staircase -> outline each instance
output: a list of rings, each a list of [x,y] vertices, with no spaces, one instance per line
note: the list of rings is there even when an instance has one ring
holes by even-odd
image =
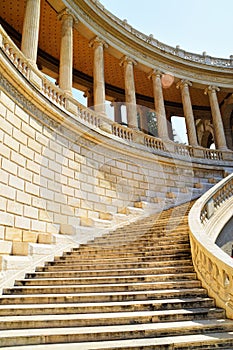
[[[47,262],[44,267],[37,268],[36,272],[27,274],[23,280],[16,281],[15,286],[5,290],[0,299],[0,348],[5,349],[47,350],[127,349],[233,349],[233,321],[225,318],[224,310],[218,308],[197,279],[193,267],[191,258],[187,225],[187,205],[182,205],[134,223],[98,238],[69,252],[51,262]]]

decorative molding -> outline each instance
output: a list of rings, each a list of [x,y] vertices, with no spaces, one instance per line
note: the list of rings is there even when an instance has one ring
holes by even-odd
[[[204,94],[207,95],[209,93],[215,92],[215,93],[220,91],[220,88],[214,85],[212,85],[208,86],[206,89],[205,87]]]
[[[119,64],[121,66],[125,66],[127,64],[137,65],[137,63],[134,59],[130,57],[125,55],[125,56],[122,57]]]
[[[183,79],[179,81],[176,85],[176,87],[177,89],[190,86],[190,87],[192,86],[192,82],[191,82],[188,80],[183,80]]]
[[[104,48],[108,48],[108,44],[101,38],[97,36],[95,37],[94,38],[90,40],[89,45],[89,47],[91,47],[95,48],[99,46],[102,46]]]

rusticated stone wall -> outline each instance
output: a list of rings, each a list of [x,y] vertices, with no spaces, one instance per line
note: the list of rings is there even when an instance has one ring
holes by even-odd
[[[168,158],[156,155],[139,145],[131,144],[99,130],[91,129],[84,125],[76,125],[72,128],[47,116],[46,110],[52,108],[50,103],[45,101],[44,111],[38,108],[25,96],[18,91],[6,81],[2,80],[3,87],[0,97],[1,119],[0,126],[0,151],[1,155],[0,186],[1,199],[0,204],[0,240],[12,242],[37,242],[43,239],[42,233],[68,233],[82,225],[91,225],[98,219],[112,219],[116,213],[124,213],[126,207],[133,206],[135,202],[144,201],[155,203],[160,199],[161,210],[167,200],[176,203],[190,199],[195,192],[206,189],[202,182],[208,183],[208,178],[221,177],[224,171],[223,167],[215,168],[201,164],[192,164],[191,159],[178,160],[172,157]],[[3,248],[0,254],[12,253],[12,245]]]

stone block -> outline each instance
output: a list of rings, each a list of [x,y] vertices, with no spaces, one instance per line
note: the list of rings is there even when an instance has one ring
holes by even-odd
[[[21,229],[17,228],[10,227],[6,227],[5,232],[5,240],[8,241],[20,241],[18,242],[22,241],[23,233],[23,231]]]
[[[110,213],[100,212],[99,214],[99,218],[102,220],[112,220],[113,219],[113,215]]]
[[[0,97],[1,101],[7,108],[13,112],[15,107],[15,104],[2,90],[1,93]]]
[[[22,238],[23,242],[27,242],[36,243],[37,241],[37,239],[38,233],[29,231],[23,231]]]
[[[194,186],[194,188],[201,189],[203,188],[203,184],[201,183],[195,183]]]
[[[172,192],[167,192],[166,197],[170,199],[175,199],[176,198],[176,194]]]
[[[29,248],[29,243],[27,242],[13,242],[12,245],[12,253],[13,255],[26,256],[28,255],[29,251],[28,246]]]
[[[12,253],[12,242],[8,241],[0,241],[0,255],[8,255]]]
[[[91,218],[85,217],[81,217],[80,220],[80,224],[81,226],[92,227],[94,223],[93,224],[93,219]]]
[[[209,183],[214,184],[218,181],[214,178],[209,178],[208,181]]]
[[[65,234],[70,235],[75,234],[75,230],[74,226],[67,224],[60,224],[60,232],[61,234]]]
[[[38,236],[38,243],[47,244],[51,244],[55,243],[53,237],[53,235],[48,233],[39,233]]]

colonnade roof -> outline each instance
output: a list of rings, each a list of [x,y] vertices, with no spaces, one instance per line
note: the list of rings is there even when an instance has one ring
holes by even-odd
[[[143,34],[138,32],[127,24],[123,22],[104,9],[98,1],[90,0],[41,0],[40,32],[39,37],[38,66],[45,72],[57,78],[59,65],[61,32],[61,23],[58,14],[68,6],[77,20],[74,25],[74,53],[73,57],[74,85],[82,90],[91,88],[93,83],[93,50],[89,44],[90,40],[97,35],[104,39],[109,46],[104,52],[106,95],[110,98],[116,98],[121,99],[124,95],[124,75],[123,68],[119,64],[121,58],[125,55],[132,57],[138,62],[134,67],[135,82],[137,97],[145,101],[153,101],[153,92],[152,85],[147,76],[152,69],[158,69],[165,73],[171,74],[174,78],[173,84],[164,90],[164,101],[174,107],[182,104],[180,91],[176,89],[176,83],[181,79],[188,79],[194,84],[190,89],[192,104],[197,108],[209,108],[209,99],[203,92],[205,87],[209,85],[219,85],[221,89],[218,94],[219,104],[223,102],[232,91],[233,83],[233,62],[229,60],[213,60],[206,64],[201,58],[195,62],[195,58],[199,55],[181,57],[182,53],[167,52],[164,48],[149,42]],[[1,23],[19,47],[21,39],[26,0],[1,0],[0,5]]]

